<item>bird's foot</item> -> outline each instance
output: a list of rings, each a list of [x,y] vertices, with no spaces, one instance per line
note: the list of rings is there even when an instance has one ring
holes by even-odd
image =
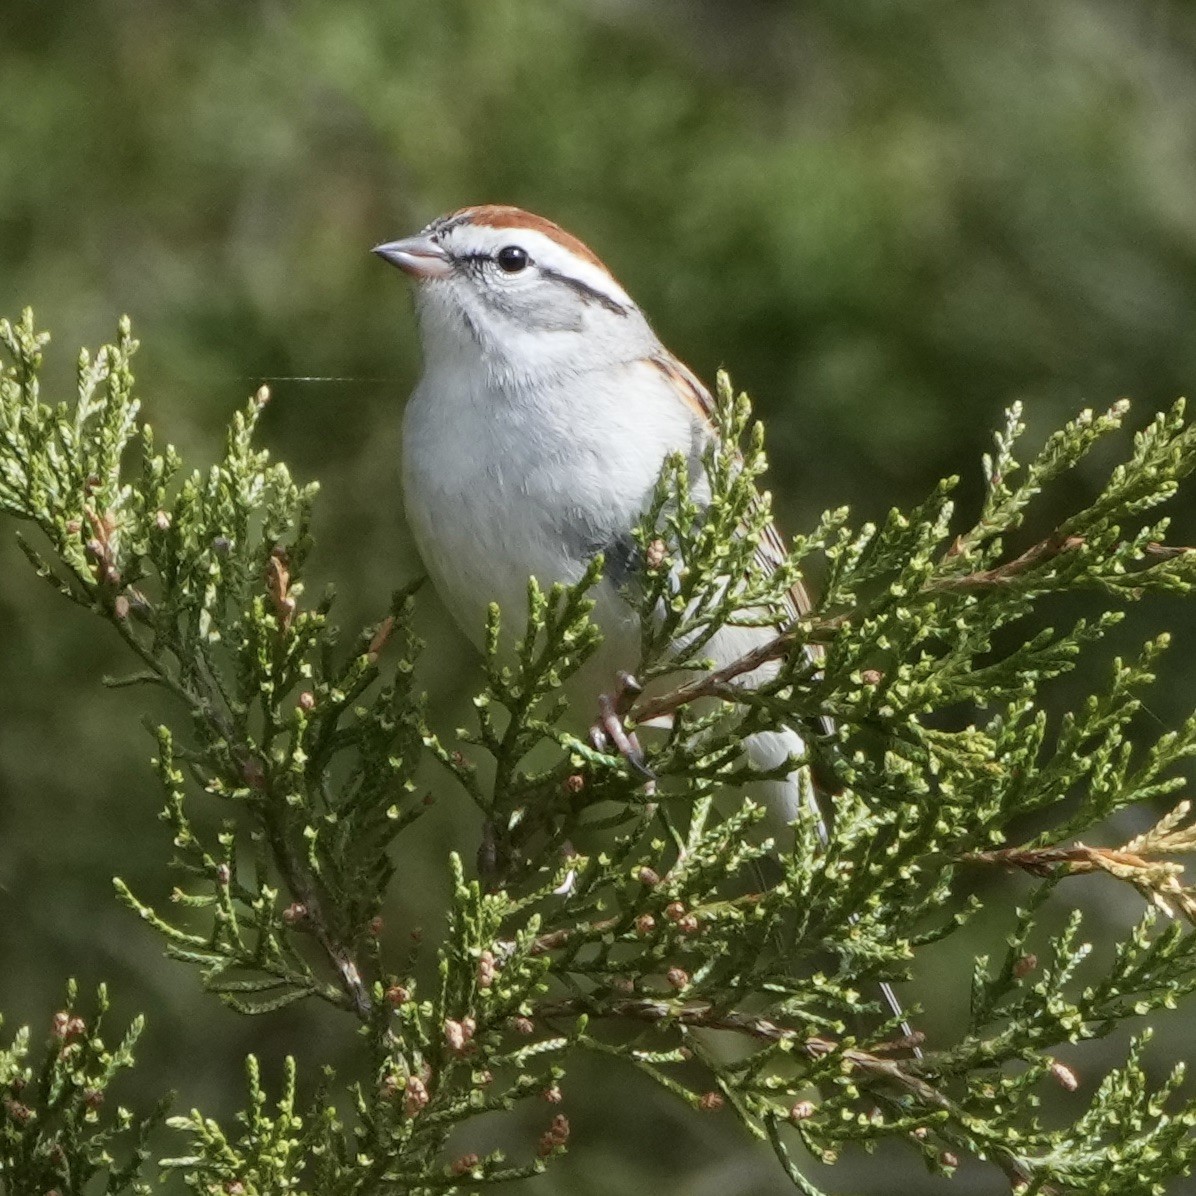
[[[590,730],[590,741],[597,750],[604,751],[612,744],[627,761],[632,768],[651,782],[656,777],[647,765],[646,757],[635,733],[626,731],[624,721],[642,688],[632,675],[626,672],[619,672],[616,678],[615,692],[601,694],[598,699],[599,715]]]

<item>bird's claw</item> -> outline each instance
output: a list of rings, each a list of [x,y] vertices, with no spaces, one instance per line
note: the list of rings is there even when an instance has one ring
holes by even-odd
[[[612,744],[634,770],[650,781],[655,781],[655,775],[647,764],[645,754],[635,733],[626,731],[624,719],[642,688],[630,673],[620,672],[617,676],[617,686],[614,694],[602,693],[598,698],[599,716],[590,729],[590,741],[597,751],[605,751]]]

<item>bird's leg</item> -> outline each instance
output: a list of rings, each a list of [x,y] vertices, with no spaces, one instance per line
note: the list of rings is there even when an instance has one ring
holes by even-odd
[[[611,743],[634,769],[649,780],[654,780],[655,776],[646,764],[646,758],[635,733],[626,731],[624,720],[643,689],[632,675],[621,670],[616,676],[616,685],[613,693],[601,693],[598,699],[599,715],[590,730],[590,741],[597,750],[604,752]]]

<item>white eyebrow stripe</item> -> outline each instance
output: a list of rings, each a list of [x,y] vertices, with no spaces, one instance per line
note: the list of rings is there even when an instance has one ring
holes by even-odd
[[[529,228],[461,224],[452,229],[446,237],[450,251],[464,255],[478,253],[492,256],[506,245],[517,245],[527,251],[533,263],[541,268],[546,275],[553,276],[566,283],[574,283],[602,302],[622,310],[632,310],[636,306],[627,293],[604,268],[580,257],[545,234]]]

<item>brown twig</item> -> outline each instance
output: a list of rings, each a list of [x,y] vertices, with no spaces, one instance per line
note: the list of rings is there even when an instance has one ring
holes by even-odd
[[[777,635],[721,668],[698,676],[666,693],[640,702],[631,712],[632,721],[641,725],[652,720],[665,717],[696,701],[713,697],[733,702],[739,696],[735,681],[770,662],[787,656],[793,646],[827,642],[859,613],[851,611],[824,618],[804,616],[786,625]],[[1084,537],[1056,533],[1034,545],[1015,559],[992,568],[958,576],[941,576],[928,581],[921,594],[982,591],[1008,585],[1034,567],[1083,545]],[[1193,547],[1164,545],[1153,541],[1144,547],[1143,554],[1162,561],[1196,551]],[[947,560],[959,553],[958,538],[943,556]]]
[[[1055,847],[1037,848],[1017,847],[966,853],[959,858],[964,862],[1019,869],[1041,877],[1050,876],[1059,866],[1065,866],[1070,873],[1083,873],[1108,870],[1109,865],[1143,870],[1149,868],[1149,862],[1140,855],[1122,850],[1091,847],[1081,844],[1068,847]]]
[[[266,794],[264,814],[272,855],[290,894],[304,911],[303,925],[317,941],[335,970],[344,996],[343,1007],[353,1012],[363,1021],[368,1021],[372,1011],[372,1004],[358,967],[351,953],[332,932],[325,915],[316,883],[298,852],[294,850],[284,827],[280,822],[272,796]]]
[[[910,1069],[909,1062],[885,1058],[875,1053],[849,1048],[821,1036],[811,1036],[758,1015],[717,1008],[708,1002],[646,998],[617,1000],[602,1005],[576,998],[539,1002],[535,1008],[533,1018],[573,1017],[583,1013],[593,1018],[609,1017],[656,1023],[670,1023],[687,1027],[735,1032],[765,1043],[788,1041],[813,1061],[834,1054],[849,1067],[874,1078],[892,1083],[930,1106],[946,1112],[956,1121],[966,1127],[970,1118],[954,1101]],[[998,1147],[992,1151],[993,1159],[1012,1180],[1020,1184],[1029,1184],[1035,1179],[1032,1169],[1011,1151]],[[1043,1187],[1044,1196],[1057,1196],[1057,1189]]]
[[[1156,542],[1149,542],[1144,549],[1145,555],[1155,557],[1162,560],[1171,559],[1191,553],[1196,552],[1196,548],[1188,546],[1166,545]]]
[[[930,582],[926,588],[928,592],[969,591],[997,587],[1010,583],[1032,568],[1063,553],[1073,551],[1083,545],[1085,538],[1075,535],[1064,536],[1055,533],[1025,551],[1015,559],[993,568],[955,577],[940,577]],[[949,549],[947,556],[953,555]]]
[[[777,635],[724,667],[701,675],[660,696],[647,699],[633,708],[632,715],[635,722],[641,725],[651,720],[672,714],[682,707],[704,698],[717,697],[733,700],[738,694],[733,682],[740,676],[752,672],[768,662],[785,656],[793,644],[813,638],[812,632],[815,628],[826,629],[831,621],[815,624],[800,620],[789,625]],[[808,634],[799,639],[798,632],[803,630]]]
[[[579,936],[601,935],[617,926],[622,919],[615,917],[576,927],[563,928],[540,935],[534,940],[529,953],[533,955],[541,955],[562,948]]]

